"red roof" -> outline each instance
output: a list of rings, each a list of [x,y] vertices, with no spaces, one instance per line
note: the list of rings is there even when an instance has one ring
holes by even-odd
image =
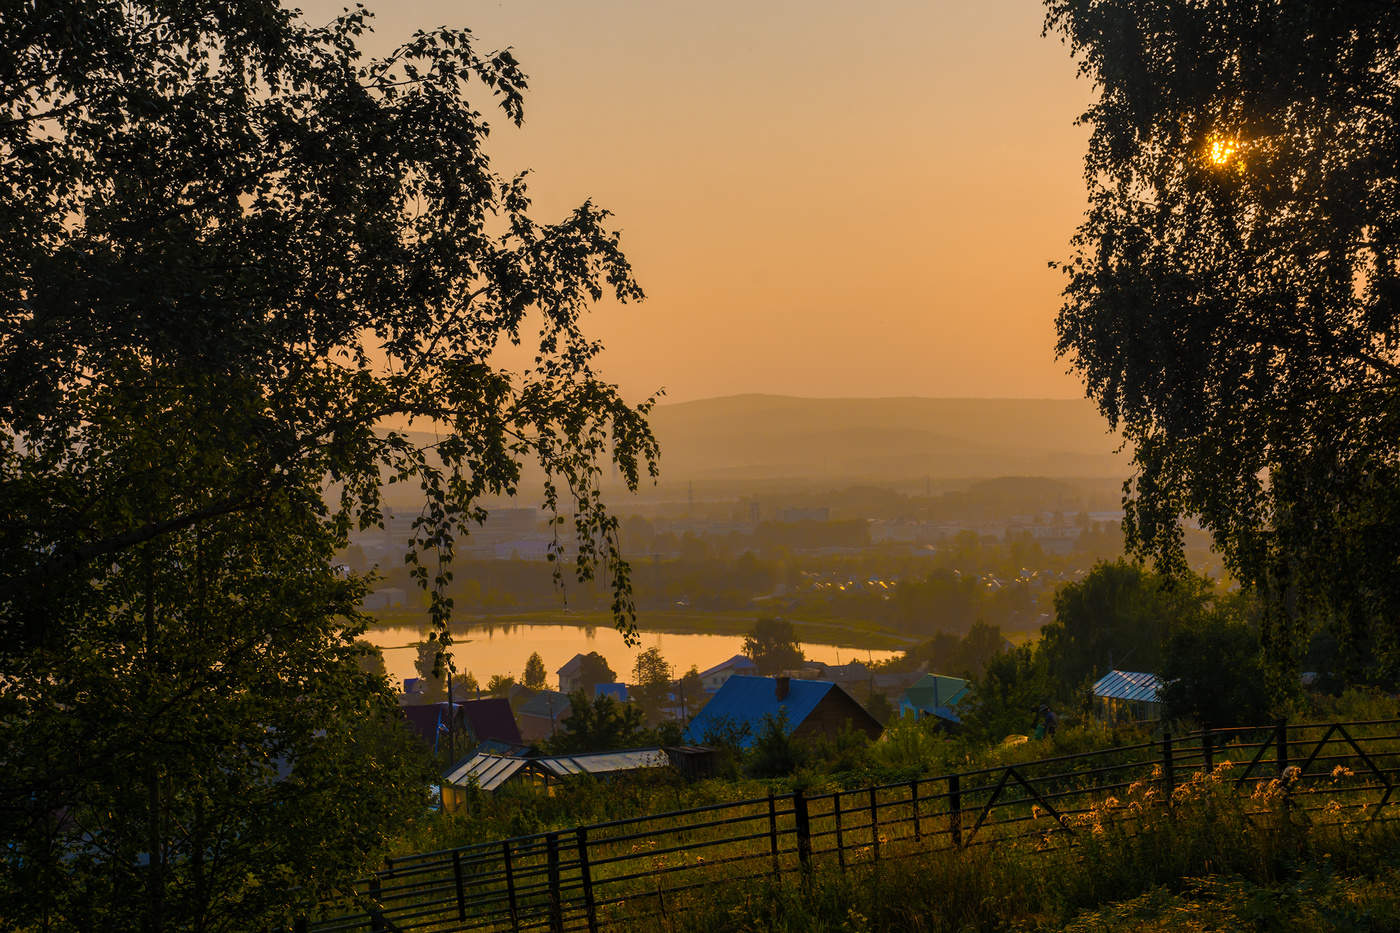
[[[497,696],[456,702],[457,727],[475,742],[494,740],[514,745],[524,744],[508,700]],[[401,707],[413,731],[431,747],[436,748],[439,740],[445,736],[449,727],[446,701],[432,704]]]
[[[507,699],[500,697],[491,697],[465,701],[458,704],[461,717],[475,742],[494,740],[516,745],[524,744],[515,718]]]

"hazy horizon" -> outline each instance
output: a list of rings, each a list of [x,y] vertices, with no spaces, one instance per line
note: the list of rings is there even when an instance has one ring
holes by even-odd
[[[483,91],[474,103],[494,125],[487,150],[504,176],[528,168],[538,218],[554,219],[589,198],[609,211],[648,300],[637,304],[600,303],[583,326],[605,346],[597,371],[636,400],[663,388],[672,403],[751,393],[806,397],[1075,398],[1081,386],[1053,354],[1061,276],[1046,263],[1065,258],[1086,204],[1082,164],[1089,128],[1073,125],[1093,96],[1061,42],[1040,35],[1045,11],[1037,0],[955,5],[899,0],[740,3],[723,0],[702,9],[607,0],[587,5],[531,0],[509,3],[368,0],[376,31],[363,39],[368,54],[383,54],[417,29],[446,24],[471,28],[482,52],[510,46],[529,79],[523,129],[511,127]],[[308,22],[324,23],[342,9],[339,0],[300,2]],[[507,368],[527,366],[534,354],[525,349],[499,357]]]

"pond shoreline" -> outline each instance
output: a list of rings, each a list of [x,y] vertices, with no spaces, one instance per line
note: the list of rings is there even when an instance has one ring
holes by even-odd
[[[920,643],[920,638],[869,623],[824,619],[804,619],[788,617],[792,623],[799,643],[863,650],[900,651]],[[478,614],[454,620],[450,630],[454,635],[508,630],[518,627],[561,627],[614,630],[612,619],[607,612],[558,610],[514,613]],[[757,617],[754,613],[683,611],[638,612],[637,631],[643,634],[746,636],[752,629]],[[425,614],[389,610],[373,613],[372,631],[383,628],[421,627],[427,632]]]

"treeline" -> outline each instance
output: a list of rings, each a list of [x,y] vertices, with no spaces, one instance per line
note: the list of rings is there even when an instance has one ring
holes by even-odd
[[[790,491],[743,497],[734,514],[747,516],[756,505],[766,517],[766,509],[803,508],[828,508],[833,519],[913,520],[941,522],[987,522],[1015,515],[1031,516],[1042,513],[1058,513],[1069,518],[1085,512],[1118,510],[1121,506],[1121,479],[1054,479],[1043,477],[1002,477],[974,482],[950,480],[926,481],[924,490],[911,492],[880,485],[858,485],[832,490]]]
[[[935,551],[915,557],[906,549],[869,549],[859,553],[831,555],[797,554],[785,548],[743,552],[734,557],[715,556],[710,548],[697,546],[692,557],[633,561],[633,596],[639,609],[655,611],[682,608],[705,611],[739,611],[761,609],[806,617],[879,623],[906,632],[928,636],[940,631],[965,633],[979,620],[1012,631],[1039,627],[1049,609],[1048,595],[1057,584],[1099,560],[1121,554],[1121,537],[1116,525],[1085,533],[1081,547],[1068,554],[1047,554],[1028,533],[996,539],[965,531]],[[460,614],[482,614],[554,610],[565,604],[579,610],[606,609],[612,595],[596,582],[579,583],[565,571],[556,582],[554,564],[527,561],[458,561],[448,592]],[[424,598],[405,568],[385,572],[379,586],[400,588],[413,606]]]
[[[1187,573],[1170,579],[1121,559],[1097,564],[1085,578],[1062,586],[1053,596],[1053,620],[1043,628],[1038,639],[992,656],[976,683],[966,719],[971,730],[989,740],[1024,731],[1041,703],[1073,717],[1087,717],[1092,708],[1092,683],[1113,669],[1156,674],[1164,684],[1165,717],[1214,727],[1263,721],[1301,693],[1301,683],[1265,670],[1259,608],[1251,598],[1223,589],[1208,579]],[[1327,647],[1317,642],[1308,660],[1325,668]]]

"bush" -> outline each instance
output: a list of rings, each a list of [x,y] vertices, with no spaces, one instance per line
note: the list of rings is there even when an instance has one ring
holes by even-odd
[[[753,777],[770,778],[789,776],[802,764],[806,757],[804,748],[789,735],[785,711],[780,711],[777,716],[766,715],[756,741],[745,757],[745,771]]]

